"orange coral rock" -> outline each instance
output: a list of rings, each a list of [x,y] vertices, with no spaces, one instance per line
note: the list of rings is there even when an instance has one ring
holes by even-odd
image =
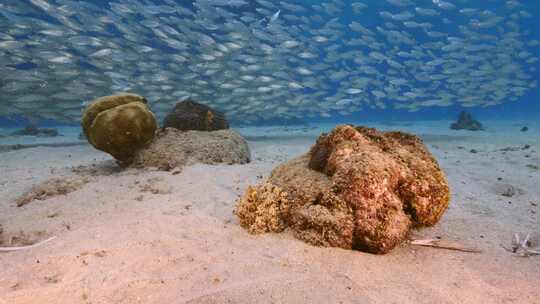
[[[315,245],[357,249],[375,253],[386,253],[403,241],[412,227],[435,225],[446,209],[450,198],[450,191],[444,174],[433,157],[418,137],[400,132],[380,132],[374,129],[344,125],[336,127],[330,134],[323,134],[307,154],[277,167],[272,173],[266,184],[250,188],[251,209],[237,214],[243,227],[247,218],[255,218],[264,213],[265,206],[272,205],[268,200],[269,196],[264,193],[274,185],[280,188],[281,196],[287,196],[288,212],[279,213],[281,222],[292,229],[297,237]],[[245,196],[238,203],[237,210],[245,208],[246,200]],[[256,198],[265,197],[264,202]],[[257,210],[256,214],[248,211]]]

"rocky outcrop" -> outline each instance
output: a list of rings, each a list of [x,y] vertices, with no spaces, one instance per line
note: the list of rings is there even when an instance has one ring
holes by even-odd
[[[224,163],[225,164],[242,164],[250,162],[250,151],[247,142],[239,134],[232,130],[222,130],[209,132],[205,131],[182,131],[172,128],[167,128],[158,131],[154,140],[146,147],[138,151],[133,158],[132,166],[137,167],[153,167],[168,171],[175,169],[180,169],[187,165],[195,163],[214,164]]]
[[[307,154],[281,165],[274,169],[266,182],[247,189],[245,195],[238,201],[235,211],[240,220],[240,225],[252,233],[279,232],[290,227],[296,237],[314,245],[339,247],[349,249],[355,249],[376,253],[386,253],[404,240],[412,227],[431,226],[438,221],[448,206],[450,191],[444,174],[433,157],[418,137],[400,132],[381,132],[370,128],[346,126],[338,126],[329,135],[323,134]]]
[[[84,112],[82,120],[82,126],[84,134],[88,140],[95,148],[111,154],[114,158],[123,163],[129,163],[134,153],[152,141],[155,135],[157,127],[157,123],[153,114],[147,106],[147,102],[145,98],[141,96],[133,94],[120,94],[98,98],[89,104]]]
[[[474,119],[473,118],[471,114],[465,111],[462,111],[459,116],[457,122],[451,124],[450,128],[454,130],[467,130],[474,131],[483,130],[483,127],[481,123]]]
[[[215,131],[229,128],[229,124],[224,114],[205,105],[190,100],[177,103],[173,110],[164,118],[163,125],[164,128],[173,128],[186,131],[190,130],[209,131]]]

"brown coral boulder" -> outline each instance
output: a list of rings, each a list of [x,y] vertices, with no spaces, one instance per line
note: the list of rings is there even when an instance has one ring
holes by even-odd
[[[224,114],[203,104],[202,104],[189,100],[177,103],[173,110],[165,116],[163,123],[163,128],[173,128],[186,131],[190,130],[209,131],[215,131],[229,128],[228,122]]]
[[[122,162],[129,162],[136,151],[146,145],[154,138],[157,127],[157,123],[153,114],[146,105],[147,101],[144,97],[133,94],[121,94],[119,95],[106,96],[95,100],[88,105],[83,115],[82,124],[84,134],[90,143],[96,148],[110,154],[116,159]]]
[[[427,150],[420,139],[415,136],[399,132],[381,132],[370,128],[346,126],[338,126],[329,134],[323,134],[307,154],[275,168],[266,183],[250,188],[239,201],[235,211],[242,226],[252,233],[279,232],[290,226],[297,238],[315,245],[338,247],[385,254],[405,239],[411,227],[431,226],[438,221],[448,206],[450,191],[444,174],[433,157]]]

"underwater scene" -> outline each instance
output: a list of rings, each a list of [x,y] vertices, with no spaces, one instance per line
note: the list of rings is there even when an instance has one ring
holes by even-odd
[[[0,0],[0,304],[36,303],[540,303],[540,70],[540,1],[528,0]]]

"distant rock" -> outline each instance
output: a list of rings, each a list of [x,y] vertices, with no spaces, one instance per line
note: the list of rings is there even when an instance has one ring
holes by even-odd
[[[322,134],[308,153],[275,168],[266,182],[248,188],[242,198],[237,202],[235,213],[239,218],[241,226],[251,233],[278,232],[290,228],[296,237],[313,245],[337,247],[360,250],[375,253],[386,253],[405,240],[413,227],[430,226],[437,223],[447,208],[450,197],[450,190],[445,176],[436,161],[418,137],[400,132],[382,132],[369,128],[344,125],[336,127],[330,134]]]
[[[23,129],[12,132],[10,135],[15,136],[26,136],[47,137],[54,137],[59,136],[59,131],[55,128],[37,128],[39,127],[33,125],[29,125]]]
[[[112,95],[99,98],[90,103],[84,111],[81,124],[85,135],[89,142],[97,149],[111,154],[114,158],[123,163],[128,163],[135,152],[151,142],[154,137],[157,127],[157,123],[153,114],[146,105],[148,101],[143,97],[138,95],[123,93],[125,94]]]
[[[208,131],[215,131],[229,128],[229,124],[224,114],[203,104],[188,100],[177,103],[173,110],[165,116],[163,123],[163,128],[173,128],[185,131],[191,130]]]
[[[518,151],[527,150],[531,148],[531,145],[527,144],[526,144],[522,146],[510,146],[503,148],[497,151],[507,152],[509,152]]]
[[[459,116],[458,121],[454,123],[450,126],[451,129],[456,130],[467,130],[474,131],[483,130],[483,127],[481,123],[474,119],[473,119],[471,114],[465,111],[462,111]]]
[[[528,131],[528,127],[526,126],[523,127],[519,130],[522,132],[527,132]]]
[[[184,166],[196,163],[211,164],[242,164],[250,162],[251,157],[248,145],[244,138],[233,130],[203,131],[181,131],[174,128],[166,128],[158,131],[154,140],[146,147],[137,151],[130,166],[147,168],[148,167],[157,168],[161,170],[179,172]]]

